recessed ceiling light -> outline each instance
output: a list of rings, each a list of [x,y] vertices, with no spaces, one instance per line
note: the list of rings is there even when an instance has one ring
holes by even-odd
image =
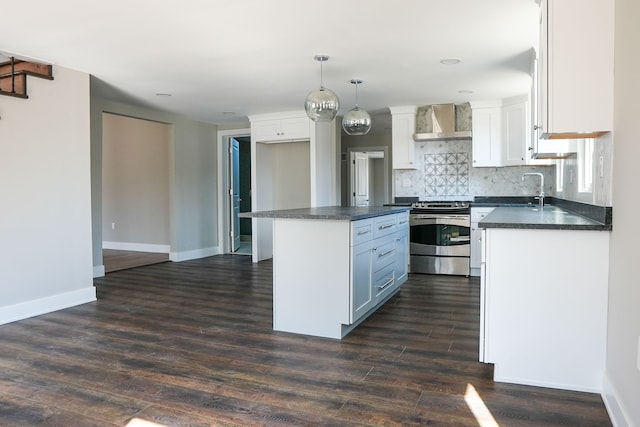
[[[470,94],[474,93],[474,90],[459,90],[458,93],[463,94]]]
[[[169,97],[172,95],[169,93],[157,93],[154,95],[161,97]]]
[[[453,65],[457,64],[461,62],[461,60],[456,58],[447,58],[449,59],[444,59],[440,61],[441,64],[446,65]]]

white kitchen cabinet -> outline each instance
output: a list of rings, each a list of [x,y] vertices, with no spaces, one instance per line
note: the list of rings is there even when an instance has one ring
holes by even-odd
[[[472,165],[475,167],[484,167],[503,166],[502,153],[502,118],[501,101],[489,101],[487,102],[472,102]]]
[[[391,212],[359,220],[311,218],[270,217],[273,222],[273,330],[332,338],[341,339],[397,292],[401,284],[407,280],[408,226],[408,213]],[[328,216],[332,216],[333,208],[328,208]],[[311,211],[311,216],[318,211]]]
[[[310,119],[306,115],[298,117],[286,117],[252,121],[251,124],[251,136],[254,141],[264,143],[306,140],[310,139],[311,125]]]
[[[339,191],[339,158],[336,125],[335,120],[330,122],[312,122],[302,110],[249,116],[251,127],[251,187],[252,191],[251,206],[252,212],[299,207],[335,206]],[[256,217],[252,222],[253,231],[252,260],[256,262],[272,257],[273,238],[271,221]],[[287,185],[295,181],[300,187],[308,185],[308,198],[306,187],[303,195],[302,191],[290,191],[281,185],[283,181]],[[301,151],[303,146],[308,146],[308,157],[302,155]]]
[[[408,211],[392,215],[388,215],[351,222],[353,271],[352,272],[352,295],[351,322],[353,323],[392,293],[408,279]]]
[[[530,144],[529,121],[529,104],[527,94],[503,100],[502,107],[502,158],[504,166],[517,166],[527,164],[526,160],[528,148]]]
[[[487,228],[484,242],[486,251],[484,279],[481,284],[482,316],[480,337],[481,361],[494,364],[494,381],[590,392],[601,392],[605,369],[606,356],[609,231]]]
[[[408,279],[409,261],[409,215],[407,211],[396,215],[397,219],[396,244],[396,248],[397,252],[395,262],[395,279],[398,284],[404,283]]]
[[[529,121],[529,110],[528,94],[500,100],[471,103],[472,109],[472,153],[473,159],[472,166],[477,167],[492,167],[515,166],[528,164],[527,159],[528,148],[530,144]]]
[[[374,242],[370,240],[352,247],[351,251],[352,267],[352,304],[350,318],[351,324],[368,312],[375,304],[372,283],[373,255]]]
[[[495,209],[494,207],[472,207],[471,210],[470,233],[470,276],[479,277],[481,273],[481,258],[482,236],[482,231],[478,226],[478,222]]]
[[[392,159],[393,169],[416,169],[415,162],[415,143],[413,137],[415,129],[417,106],[395,106],[397,107],[389,107],[392,115]]]
[[[539,138],[548,139],[582,138],[597,137],[613,129],[614,16],[614,0],[540,0],[541,15],[540,28],[540,43],[538,55],[537,119],[536,128]]]

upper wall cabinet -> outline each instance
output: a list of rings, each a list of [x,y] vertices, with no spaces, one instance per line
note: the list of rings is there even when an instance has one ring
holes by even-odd
[[[390,107],[392,118],[392,159],[393,169],[416,169],[415,162],[415,151],[413,135],[415,132],[416,114],[417,110],[417,106],[399,106],[397,107]]]
[[[293,117],[283,116],[279,117],[277,116],[251,121],[251,136],[254,141],[259,142],[281,142],[305,140],[310,139],[311,123],[310,119],[305,115],[303,116],[291,116]]]
[[[613,129],[614,10],[614,0],[539,0],[541,9],[540,36],[537,70],[537,116],[534,126],[538,138],[545,139],[589,138],[598,137]]]
[[[472,163],[474,167],[492,167],[515,166],[528,164],[526,152],[529,145],[528,118],[529,105],[527,94],[502,100],[485,102],[472,102]]]
[[[491,101],[489,102],[472,102],[472,165],[475,167],[483,167],[504,166],[502,155],[502,126],[501,101]]]

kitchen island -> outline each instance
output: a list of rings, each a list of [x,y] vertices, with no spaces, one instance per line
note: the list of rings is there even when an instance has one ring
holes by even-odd
[[[337,207],[336,206],[243,213],[242,217],[273,218],[273,330],[338,339],[341,339],[394,295],[408,278],[408,244],[409,226],[408,215],[409,207]]]
[[[477,224],[482,230],[480,357],[481,361],[495,364],[494,380],[498,381],[590,392],[601,392],[605,365],[609,234],[611,223],[601,222],[555,206],[546,206],[541,210],[537,207],[497,207]]]

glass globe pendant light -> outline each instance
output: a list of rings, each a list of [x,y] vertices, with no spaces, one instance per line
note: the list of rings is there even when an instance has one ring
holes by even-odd
[[[345,132],[349,135],[365,135],[371,130],[371,117],[366,111],[359,108],[358,103],[358,95],[357,91],[358,85],[362,83],[362,80],[354,79],[349,82],[355,85],[356,91],[356,98],[355,107],[345,114],[342,121],[342,126]]]
[[[339,104],[339,100],[336,94],[323,86],[322,73],[322,63],[330,58],[326,55],[317,55],[313,58],[320,63],[320,71],[321,83],[320,88],[309,93],[306,98],[305,103],[305,110],[309,118],[314,121],[319,122],[332,121],[337,114],[340,107]]]

